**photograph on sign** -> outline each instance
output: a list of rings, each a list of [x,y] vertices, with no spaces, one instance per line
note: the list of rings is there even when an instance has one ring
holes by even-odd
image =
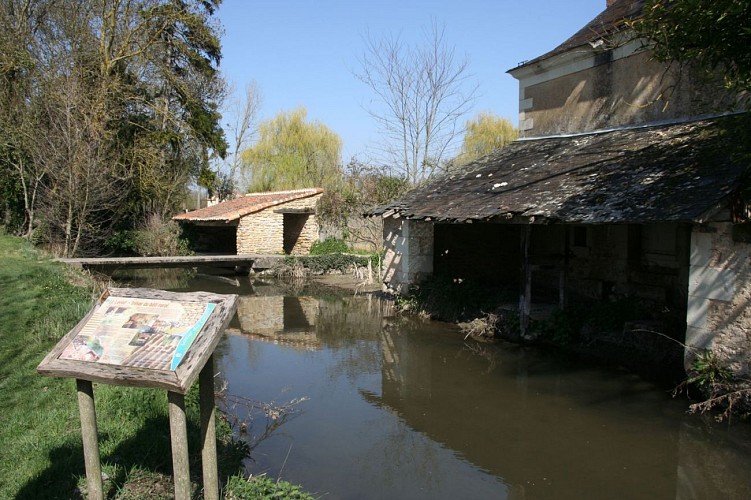
[[[216,306],[214,303],[187,302],[144,298],[108,296],[105,300],[57,358],[61,360],[71,360],[161,370],[175,370]]]

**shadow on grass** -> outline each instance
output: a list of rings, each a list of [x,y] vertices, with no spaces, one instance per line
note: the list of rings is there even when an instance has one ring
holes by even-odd
[[[166,416],[149,418],[133,437],[122,442],[110,453],[101,455],[102,469],[107,478],[104,484],[105,497],[113,499],[156,498],[172,498],[174,494],[172,479],[172,459],[169,420]],[[67,499],[84,498],[86,491],[84,458],[81,440],[77,438],[74,442],[52,449],[49,454],[51,465],[21,488],[16,499]],[[219,477],[222,482],[242,470],[242,461],[247,455],[247,445],[230,439],[218,437],[217,448],[219,463]],[[190,473],[195,498],[200,497],[202,477],[200,438],[200,426],[189,418],[187,431],[190,457]],[[108,437],[99,431],[100,451]],[[228,431],[223,433],[220,427],[217,434],[229,436]],[[107,419],[107,415],[98,415],[98,420]]]
[[[47,469],[29,481],[17,494],[16,499],[61,499],[82,498],[77,489],[77,475],[84,475],[84,461],[83,452],[80,441],[75,441],[53,449],[49,452],[50,465]]]

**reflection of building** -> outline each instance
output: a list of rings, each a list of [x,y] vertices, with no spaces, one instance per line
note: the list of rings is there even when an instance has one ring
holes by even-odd
[[[620,404],[612,404],[614,389],[612,382],[565,369],[540,357],[532,357],[522,348],[462,350],[447,350],[431,335],[405,335],[403,327],[400,333],[383,331],[381,341],[383,360],[381,394],[362,392],[365,399],[396,414],[411,428],[446,446],[476,466],[502,478],[509,487],[509,498],[695,498],[680,495],[688,490],[708,492],[719,486],[724,498],[746,498],[744,476],[734,474],[728,484],[715,484],[723,480],[721,464],[727,461],[734,473],[742,467],[730,465],[737,457],[727,450],[708,453],[708,443],[700,444],[681,427],[680,422],[664,422],[659,415],[660,410],[624,396]],[[635,381],[627,390],[638,394],[649,385]],[[713,466],[695,457],[710,456],[717,461]],[[682,456],[685,448],[692,456]]]
[[[250,295],[252,296],[241,296],[238,303],[237,316],[239,320],[241,329],[245,333],[258,335],[271,339],[293,344],[297,343],[304,347],[309,347],[320,344],[316,334],[316,325],[319,303],[318,299],[312,297],[268,296]]]

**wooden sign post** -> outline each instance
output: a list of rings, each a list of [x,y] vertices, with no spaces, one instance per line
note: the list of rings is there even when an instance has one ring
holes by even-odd
[[[162,388],[168,391],[170,428],[173,460],[173,474],[176,499],[189,499],[191,494],[184,395],[199,376],[204,499],[218,499],[219,494],[215,429],[215,420],[213,352],[237,308],[238,295],[222,295],[202,292],[180,293],[149,289],[113,289],[106,291],[88,314],[55,347],[36,368],[41,375],[76,378],[89,499],[104,499],[92,382],[129,386]]]

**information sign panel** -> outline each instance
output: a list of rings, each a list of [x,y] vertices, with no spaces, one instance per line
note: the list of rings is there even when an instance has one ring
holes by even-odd
[[[192,384],[219,341],[221,334],[235,313],[238,295],[222,295],[203,292],[179,293],[140,288],[114,288],[106,291],[83,320],[57,344],[37,368],[40,374],[74,378],[120,385],[159,387],[184,394]]]

